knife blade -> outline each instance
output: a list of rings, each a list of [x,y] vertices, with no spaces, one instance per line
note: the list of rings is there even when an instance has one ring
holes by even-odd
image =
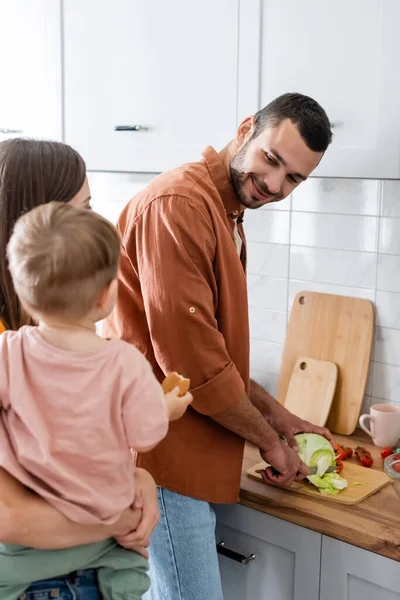
[[[308,467],[310,471],[310,475],[316,475],[317,473],[317,466],[312,466],[314,467]],[[334,466],[329,466],[325,472],[325,473],[329,473],[336,472],[336,467]]]
[[[317,473],[317,466],[314,466],[310,467],[309,465],[310,475],[316,475]],[[329,466],[325,472],[325,473],[329,473],[336,472],[336,467],[334,466]],[[279,476],[279,471],[278,471],[272,467],[271,468],[273,475]],[[266,465],[269,466],[271,465]]]

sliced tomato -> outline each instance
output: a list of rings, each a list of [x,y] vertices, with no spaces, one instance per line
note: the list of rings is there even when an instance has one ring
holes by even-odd
[[[340,460],[336,460],[336,471],[339,475],[343,469],[343,462]]]

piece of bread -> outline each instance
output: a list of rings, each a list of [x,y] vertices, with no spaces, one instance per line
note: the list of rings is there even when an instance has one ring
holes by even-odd
[[[169,393],[172,390],[177,387],[179,388],[179,396],[183,396],[189,391],[190,387],[190,379],[185,378],[175,372],[171,372],[167,376],[162,383],[162,387],[165,394]]]

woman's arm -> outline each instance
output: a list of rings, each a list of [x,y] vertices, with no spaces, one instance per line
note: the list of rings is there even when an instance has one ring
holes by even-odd
[[[118,521],[111,526],[101,525],[83,525],[74,523],[41,498],[25,488],[8,473],[0,468],[0,541],[4,543],[18,544],[41,549],[59,549],[101,541],[109,537],[125,536],[137,528],[141,520],[142,512],[141,508],[128,508],[122,515]]]

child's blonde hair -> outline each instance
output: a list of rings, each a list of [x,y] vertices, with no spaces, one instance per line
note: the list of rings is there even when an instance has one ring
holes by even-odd
[[[93,307],[101,294],[117,275],[120,252],[120,237],[115,227],[103,217],[89,210],[80,209],[65,203],[51,202],[34,209],[21,217],[17,222],[7,248],[7,254],[14,287],[22,303],[33,313],[69,319],[77,319],[86,316]]]

